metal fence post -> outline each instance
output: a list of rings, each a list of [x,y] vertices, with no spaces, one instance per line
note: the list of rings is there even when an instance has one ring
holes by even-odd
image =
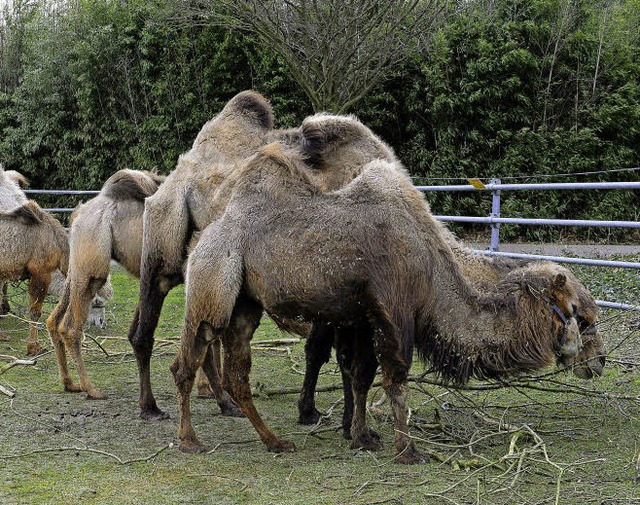
[[[500,195],[501,191],[498,189],[492,189],[492,211],[489,217],[496,218],[500,218]],[[499,249],[499,231],[500,223],[491,223],[491,243],[489,249],[491,251],[497,252]],[[500,185],[502,180],[498,179],[492,179],[491,182],[492,185]]]

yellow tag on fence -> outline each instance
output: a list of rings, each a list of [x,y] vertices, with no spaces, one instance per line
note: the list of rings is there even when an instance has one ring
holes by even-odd
[[[482,182],[480,179],[474,178],[468,178],[467,180],[474,188],[479,189],[486,189],[486,187]]]

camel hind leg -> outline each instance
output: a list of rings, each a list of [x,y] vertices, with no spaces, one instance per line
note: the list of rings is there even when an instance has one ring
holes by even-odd
[[[206,385],[211,391],[211,397],[216,400],[222,415],[233,417],[244,417],[243,413],[233,401],[228,392],[222,387],[222,379],[220,371],[222,370],[220,355],[220,338],[215,338],[209,346],[203,362],[202,367],[197,370],[196,378],[200,381],[204,377]],[[199,381],[198,388],[202,385]]]
[[[292,452],[296,449],[293,443],[279,439],[269,428],[263,420],[255,407],[252,398],[249,379],[249,374],[251,367],[251,351],[250,344],[254,331],[258,327],[262,313],[262,306],[248,299],[240,299],[237,303],[229,327],[222,335],[223,343],[229,359],[225,361],[225,367],[229,366],[229,375],[232,381],[231,389],[234,398],[270,452]]]
[[[65,291],[61,300],[47,322],[48,327],[56,350],[61,380],[67,391],[76,392],[85,391],[89,399],[105,399],[105,395],[94,387],[88,376],[82,353],[82,342],[83,326],[87,319],[90,308],[91,301],[106,279],[98,278],[87,278],[82,280],[74,279],[68,279],[65,283]],[[69,351],[74,360],[80,382],[79,386],[73,383],[68,372],[66,351]]]
[[[60,379],[65,391],[73,392],[77,392],[81,391],[80,386],[74,383],[69,373],[67,356],[64,341],[58,329],[69,306],[70,293],[69,282],[65,282],[64,291],[58,303],[49,316],[46,321],[46,325],[55,350]]]

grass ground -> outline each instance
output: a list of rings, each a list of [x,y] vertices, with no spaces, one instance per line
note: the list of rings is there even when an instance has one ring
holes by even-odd
[[[603,378],[585,383],[570,374],[545,371],[533,378],[521,378],[513,387],[494,389],[493,383],[473,382],[468,390],[449,389],[424,381],[411,383],[411,426],[419,448],[433,455],[430,464],[406,467],[393,463],[393,436],[389,409],[378,386],[372,390],[369,423],[384,436],[385,449],[377,453],[351,450],[338,429],[342,409],[339,374],[334,361],[326,366],[320,379],[319,408],[328,413],[322,425],[311,427],[297,425],[296,402],[304,368],[303,342],[294,343],[265,318],[256,336],[251,380],[258,408],[273,431],[296,444],[297,453],[276,455],[267,452],[246,419],[222,417],[213,401],[193,398],[194,429],[210,451],[197,456],[179,453],[176,438],[177,404],[169,367],[177,346],[183,314],[184,290],[176,287],[165,302],[152,362],[153,386],[159,405],[170,413],[171,420],[148,423],[137,418],[138,372],[126,336],[137,295],[137,282],[117,269],[113,276],[115,296],[108,306],[107,329],[88,328],[84,347],[90,375],[96,385],[110,396],[106,401],[88,401],[84,395],[65,393],[58,381],[54,354],[41,355],[34,366],[17,366],[0,375],[0,385],[16,392],[13,400],[0,394],[0,503],[5,504],[188,504],[379,504],[449,503],[454,504],[607,504],[640,503],[640,350],[640,318],[638,313],[603,312],[601,325],[610,355]],[[640,305],[640,278],[634,270],[574,269],[597,298],[613,298]],[[16,317],[0,319],[0,331],[10,339],[0,343],[0,355],[23,356],[27,324]],[[20,308],[20,293],[13,296],[14,308]],[[39,337],[51,348],[44,330]],[[421,364],[414,366],[414,375],[422,372]],[[46,316],[54,305],[45,306]]]

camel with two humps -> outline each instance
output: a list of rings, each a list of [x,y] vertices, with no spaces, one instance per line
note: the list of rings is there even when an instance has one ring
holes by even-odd
[[[43,210],[33,201],[28,201],[10,211],[0,211],[0,234],[4,238],[0,244],[0,282],[5,283],[14,280],[29,280],[29,300],[30,327],[27,342],[27,354],[33,356],[38,354],[43,350],[37,339],[38,329],[37,324],[41,316],[43,303],[49,287],[52,274],[57,268],[66,274],[69,258],[69,247],[65,230],[55,218]]]
[[[408,372],[415,346],[421,359],[430,362],[445,380],[461,385],[472,377],[497,378],[535,370],[558,362],[571,366],[579,352],[580,337],[573,311],[577,298],[563,275],[546,266],[505,276],[491,293],[478,293],[462,274],[461,269],[421,193],[414,188],[405,172],[395,164],[380,160],[372,162],[353,181],[338,191],[323,192],[311,180],[301,157],[287,152],[278,144],[270,144],[236,169],[236,185],[223,216],[205,229],[188,260],[186,279],[186,311],[179,352],[171,368],[178,389],[180,450],[190,453],[204,450],[192,426],[189,399],[197,368],[202,364],[207,374],[214,372],[205,362],[212,342],[222,338],[232,394],[270,451],[294,451],[294,444],[280,439],[268,428],[253,405],[248,376],[251,365],[250,341],[264,309],[278,321],[303,320],[312,323],[319,320],[349,331],[337,331],[337,345],[350,351],[354,399],[354,411],[351,432],[352,446],[378,450],[381,444],[365,423],[366,396],[379,361],[382,371],[384,388],[393,412],[397,461],[410,464],[426,460],[408,434],[406,402]]]
[[[355,178],[367,163],[375,159],[381,159],[394,163],[398,161],[390,147],[354,116],[339,116],[321,113],[305,119],[295,135],[289,134],[284,143],[304,160],[309,178],[322,192],[339,189]],[[319,372],[323,364],[329,360],[332,346],[335,342],[336,327],[316,320],[313,326],[298,325],[293,331],[308,337],[305,345],[306,363],[305,377],[298,404],[300,424],[316,424],[322,415],[315,407],[315,389]],[[583,347],[573,369],[574,373],[584,379],[601,375],[604,362],[604,346],[602,338],[596,331],[597,306],[587,288],[565,267],[554,265],[556,269],[565,276],[578,296],[576,318],[582,334]],[[463,271],[476,288],[482,291],[489,290],[511,271],[520,268],[527,268],[536,262],[503,258],[495,258],[475,254],[461,243],[442,224],[441,231]],[[352,405],[352,395],[348,376],[341,365],[344,385],[345,407],[343,422],[345,436],[350,437]],[[344,353],[337,352],[339,362],[344,358]]]
[[[149,420],[167,419],[168,415],[158,407],[151,388],[150,365],[155,331],[164,300],[170,289],[183,282],[183,273],[190,244],[196,234],[207,226],[224,205],[215,206],[212,202],[224,201],[232,185],[224,184],[236,162],[254,153],[265,144],[273,128],[273,114],[271,106],[259,93],[244,91],[233,97],[217,115],[205,124],[196,138],[190,151],[181,155],[174,170],[155,194],[146,200],[143,218],[143,229],[139,300],[129,332],[129,338],[137,360],[140,383],[140,417]],[[242,415],[219,384],[219,380],[210,382],[223,414]],[[214,352],[208,357],[217,368],[218,352]]]
[[[46,322],[56,353],[60,378],[66,392],[87,392],[88,398],[97,399],[105,398],[104,394],[94,387],[88,376],[81,349],[83,328],[88,316],[91,302],[99,291],[103,289],[109,278],[111,260],[117,261],[132,276],[139,278],[142,237],[142,218],[145,199],[156,192],[165,178],[153,172],[123,169],[115,173],[106,181],[98,195],[87,202],[79,205],[72,214],[69,236],[70,250],[69,267],[60,299]],[[67,352],[73,357],[79,377],[80,383],[76,384],[71,377],[68,369]]]

